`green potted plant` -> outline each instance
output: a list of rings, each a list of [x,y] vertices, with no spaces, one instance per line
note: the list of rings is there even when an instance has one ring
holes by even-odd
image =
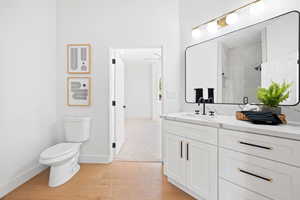
[[[291,83],[283,82],[282,84],[278,84],[278,83],[272,81],[272,84],[267,88],[259,88],[257,91],[257,99],[263,104],[261,108],[261,111],[268,112],[266,111],[272,112],[279,115],[280,113],[281,115],[281,109],[279,106],[279,104],[289,98],[290,91],[288,90],[291,86],[292,85]]]

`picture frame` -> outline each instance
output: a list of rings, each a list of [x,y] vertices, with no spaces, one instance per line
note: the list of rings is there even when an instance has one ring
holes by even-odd
[[[89,77],[67,77],[67,105],[70,106],[90,106],[91,102],[91,78]]]
[[[67,72],[70,74],[90,74],[91,72],[91,45],[89,44],[68,44],[67,47]]]

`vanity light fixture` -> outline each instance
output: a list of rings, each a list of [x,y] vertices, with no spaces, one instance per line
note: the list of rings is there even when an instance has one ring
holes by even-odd
[[[260,14],[264,11],[265,6],[263,1],[260,1],[250,6],[250,10],[249,10],[251,15],[255,15],[256,16]]]
[[[239,19],[239,18],[238,14],[234,12],[235,13],[232,13],[226,16],[226,22],[228,25],[232,25],[237,23]]]
[[[198,29],[193,29],[192,32],[192,37],[195,39],[199,39],[201,36],[201,32],[200,28],[196,28]]]
[[[192,37],[195,39],[199,39],[201,35],[200,27],[206,26],[207,31],[210,33],[215,33],[217,32],[219,28],[225,27],[229,25],[232,25],[238,22],[239,18],[238,11],[239,11],[245,8],[249,8],[250,9],[250,13],[254,15],[258,15],[260,13],[264,10],[264,4],[263,0],[256,0],[252,2],[245,5],[234,10],[224,14],[209,21],[194,27],[192,30]]]
[[[216,33],[219,27],[218,22],[217,21],[213,21],[207,24],[207,31],[211,33]]]

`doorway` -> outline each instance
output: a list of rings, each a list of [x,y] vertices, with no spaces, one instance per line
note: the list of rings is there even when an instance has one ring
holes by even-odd
[[[162,112],[163,91],[162,66],[162,48],[138,48],[136,49],[111,49],[111,66],[110,81],[111,85],[110,90],[112,104],[111,105],[110,130],[112,146],[112,160],[131,161],[162,161],[162,146],[161,123],[160,116]]]

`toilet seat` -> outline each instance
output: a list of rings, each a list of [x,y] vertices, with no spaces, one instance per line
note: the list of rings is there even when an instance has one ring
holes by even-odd
[[[64,160],[70,158],[79,151],[80,143],[61,143],[50,147],[41,153],[40,158],[40,162],[44,164],[46,164],[63,161]]]

